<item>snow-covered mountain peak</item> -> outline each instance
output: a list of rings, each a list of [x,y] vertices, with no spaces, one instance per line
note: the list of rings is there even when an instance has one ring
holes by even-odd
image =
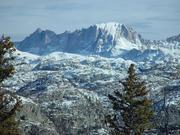
[[[124,24],[123,24],[116,22],[107,22],[109,23],[104,23],[96,24],[95,26],[99,29],[109,32],[111,35],[115,35],[117,33],[121,33],[129,31],[129,32],[136,33],[133,29],[129,27]],[[124,36],[123,34],[122,36]]]
[[[129,27],[124,24],[123,24],[116,22],[110,22],[106,23],[102,23],[94,25],[98,28],[97,29],[103,30],[101,31],[105,31],[109,34],[112,35],[113,39],[114,38],[118,37],[119,39],[119,35],[124,38],[125,38],[131,42],[136,43],[136,41],[140,36],[136,31]]]
[[[121,29],[122,24],[115,22],[111,22],[107,23],[103,23],[97,24],[95,26],[99,29],[101,29],[107,31],[113,35],[119,30]]]
[[[109,22],[105,23],[102,23],[94,25],[99,29],[107,31],[113,35],[114,33],[123,31],[124,30],[128,30],[132,32],[135,32],[133,29],[124,24],[116,22]]]
[[[136,43],[139,46],[140,41],[138,35],[135,31],[123,24],[122,24],[115,22],[108,22],[110,23],[105,23],[97,24],[93,26],[72,32],[66,32],[58,35],[52,31],[48,30],[42,30],[38,28],[38,29],[29,36],[22,41],[16,44],[17,49],[24,51],[29,52],[40,55],[45,55],[52,52],[57,51],[73,53],[88,54],[99,54],[105,56],[118,55],[122,52],[120,50],[126,49],[137,48]]]

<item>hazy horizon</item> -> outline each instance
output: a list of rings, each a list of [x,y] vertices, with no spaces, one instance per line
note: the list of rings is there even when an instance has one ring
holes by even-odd
[[[146,39],[163,39],[180,33],[180,0],[158,0],[160,1],[152,0],[133,0],[135,1],[127,0],[126,1],[120,0],[113,0],[109,1],[103,0],[85,0],[87,1],[79,0],[30,0],[1,0],[0,7],[0,34],[5,34],[11,36],[14,41],[21,40],[33,32],[38,28],[51,30],[59,34],[65,31],[73,31],[77,29],[86,28],[92,25],[100,23],[113,22],[117,22],[125,24],[131,27],[139,33]]]

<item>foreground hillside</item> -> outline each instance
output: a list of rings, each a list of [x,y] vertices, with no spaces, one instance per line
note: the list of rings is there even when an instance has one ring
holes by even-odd
[[[129,60],[125,60],[121,58],[106,58],[98,56],[85,56],[65,53],[57,52],[44,56],[37,56],[26,53],[18,52],[21,54],[18,59],[16,67],[17,71],[13,78],[3,83],[8,88],[12,88],[20,95],[26,99],[24,103],[26,107],[24,113],[19,114],[25,117],[22,121],[23,127],[26,128],[25,133],[33,134],[33,132],[51,134],[79,134],[77,133],[85,134],[89,133],[96,134],[104,134],[100,132],[104,131],[105,127],[103,124],[104,116],[109,113],[109,102],[107,98],[107,95],[115,90],[120,88],[118,81],[126,77],[126,74],[128,67],[131,63],[135,63],[140,77],[146,80],[148,89],[150,89],[150,96],[158,106],[161,106],[161,102],[163,98],[162,87],[167,88],[168,94],[167,96],[168,100],[168,104],[176,105],[180,99],[180,83],[179,76],[176,76],[177,72],[176,67],[178,63],[168,62],[157,63],[143,62],[134,62]],[[171,123],[177,125],[179,122],[179,114],[178,113],[172,114]],[[28,114],[25,113],[28,109]],[[49,126],[47,123],[49,120]]]

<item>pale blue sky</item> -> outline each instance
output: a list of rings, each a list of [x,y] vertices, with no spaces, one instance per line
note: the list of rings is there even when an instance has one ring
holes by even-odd
[[[104,22],[110,22],[114,21],[126,24],[132,27],[144,37],[148,39],[164,39],[169,36],[175,35],[180,33],[180,0],[0,0],[0,34],[4,33],[11,36],[13,40],[21,40],[27,36],[38,28],[49,29],[57,33],[61,33],[66,30],[70,31],[91,25]]]

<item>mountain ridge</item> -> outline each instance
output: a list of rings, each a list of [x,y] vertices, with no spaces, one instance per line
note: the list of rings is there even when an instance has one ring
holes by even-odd
[[[104,23],[92,25],[90,27],[77,30],[70,32],[66,31],[60,34],[56,34],[55,32],[48,30],[42,30],[39,28],[34,32],[27,37],[22,41],[15,43],[17,49],[21,51],[28,52],[39,55],[46,55],[50,53],[58,51],[63,52],[79,54],[88,55],[98,55],[108,57],[116,57],[123,56],[129,51],[133,49],[140,50],[138,51],[143,51],[147,49],[153,49],[158,50],[159,48],[163,50],[169,50],[173,53],[171,47],[179,49],[180,43],[178,40],[178,36],[176,37],[171,37],[171,42],[168,37],[167,40],[161,41],[153,41],[144,39],[141,35],[132,28],[127,26],[127,25],[116,22],[107,22],[109,23]]]
[[[52,31],[48,30],[44,30],[38,29],[29,36],[24,39],[23,41],[16,43],[16,47],[20,50],[42,55],[55,51],[63,51],[73,53],[73,52],[78,53],[80,53],[76,50],[72,50],[79,48],[81,52],[85,52],[98,53],[108,52],[111,48],[117,44],[123,44],[124,41],[127,42],[134,44],[139,43],[137,44],[141,43],[140,38],[139,40],[140,35],[131,28],[123,24],[111,22],[112,23],[105,23],[93,25],[87,28],[84,28],[80,30],[76,30],[72,32],[66,32],[59,34],[57,34]],[[122,38],[122,41],[118,40]],[[51,50],[46,50],[49,49]]]

